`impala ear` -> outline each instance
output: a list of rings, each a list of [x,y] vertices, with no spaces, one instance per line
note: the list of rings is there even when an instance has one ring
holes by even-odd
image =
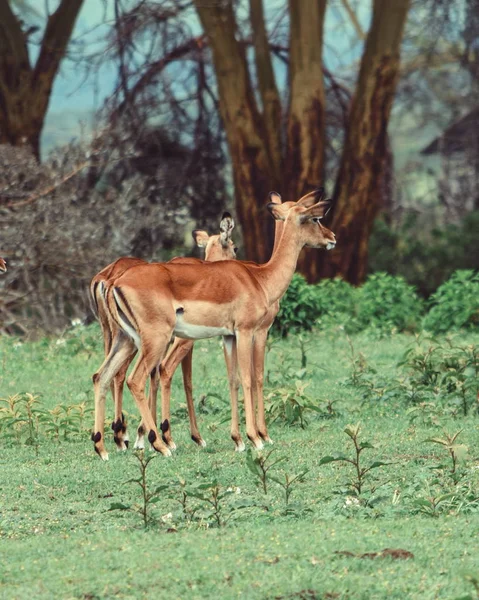
[[[306,209],[301,213],[300,218],[301,224],[309,220],[321,220],[329,212],[332,203],[331,199],[327,199],[329,200],[322,201]]]
[[[308,193],[299,199],[295,204],[307,208],[311,207],[320,201],[324,196],[324,188],[320,187]]]
[[[195,242],[198,247],[205,248],[208,242],[209,238],[210,237],[206,231],[202,230],[195,230],[192,232],[192,236]]]
[[[234,228],[235,224],[234,220],[230,213],[224,211],[220,224],[220,242],[224,247],[228,245],[228,243],[231,238],[231,233]]]
[[[276,191],[271,191],[269,194],[269,199],[270,203],[276,204],[280,204],[282,203],[282,199],[279,193],[275,192]]]
[[[266,207],[275,220],[279,220],[283,221],[287,218],[286,217],[288,211],[280,204],[277,204],[273,202],[269,202]]]

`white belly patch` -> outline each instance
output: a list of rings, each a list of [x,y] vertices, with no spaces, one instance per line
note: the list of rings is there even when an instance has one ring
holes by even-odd
[[[218,336],[233,335],[234,332],[225,327],[215,327],[191,324],[186,322],[182,311],[177,311],[176,316],[176,322],[174,332],[173,334],[178,337],[186,339],[204,339]]]

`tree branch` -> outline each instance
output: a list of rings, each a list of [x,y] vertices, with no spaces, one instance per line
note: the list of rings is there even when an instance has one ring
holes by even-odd
[[[32,83],[34,88],[37,84],[44,85],[45,79],[50,82],[50,89],[57,72],[61,61],[65,54],[67,46],[70,40],[75,23],[84,0],[62,0],[56,11],[49,18],[42,42],[39,56],[34,68],[33,79]]]

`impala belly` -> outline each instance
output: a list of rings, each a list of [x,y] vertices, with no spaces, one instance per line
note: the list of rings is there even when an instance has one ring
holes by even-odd
[[[205,316],[203,311],[199,311],[204,315],[202,319],[201,314],[196,314],[196,311],[189,310],[185,311],[182,307],[176,310],[176,321],[173,335],[187,339],[204,339],[218,336],[233,335],[233,331],[227,327],[220,325],[214,313],[210,312]],[[216,316],[218,316],[218,307],[216,307]],[[211,307],[211,311],[215,311],[215,307]],[[189,313],[191,313],[190,319],[188,319]]]

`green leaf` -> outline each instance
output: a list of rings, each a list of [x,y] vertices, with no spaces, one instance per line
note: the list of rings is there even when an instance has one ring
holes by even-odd
[[[336,455],[334,456],[326,456],[322,458],[319,462],[319,466],[326,464],[337,461],[345,461],[349,460],[348,458],[342,455]]]
[[[109,508],[108,511],[119,510],[129,510],[131,509],[131,505],[127,505],[117,502],[119,503],[112,503]]]
[[[393,464],[390,462],[378,461],[374,461],[368,468],[369,470],[380,467],[386,465]]]

